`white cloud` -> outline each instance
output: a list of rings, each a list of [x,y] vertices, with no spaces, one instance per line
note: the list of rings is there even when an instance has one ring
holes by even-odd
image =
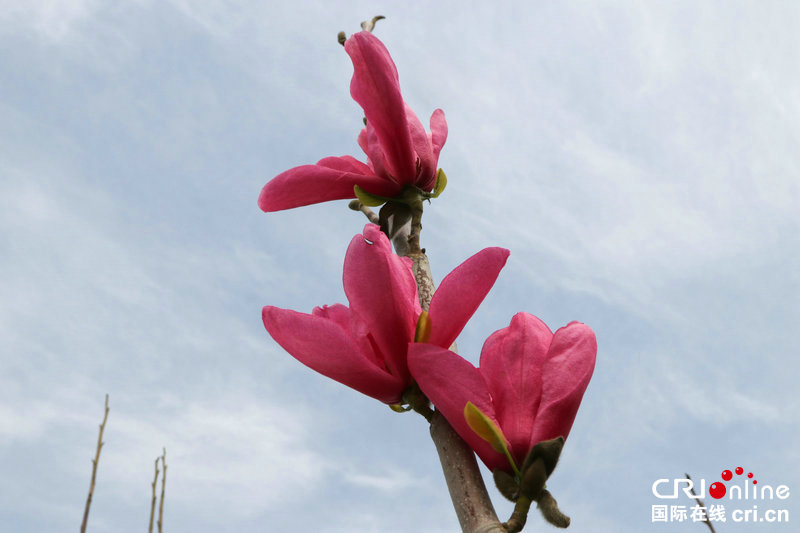
[[[349,483],[360,486],[388,492],[395,492],[418,484],[418,481],[407,471],[394,468],[391,470],[377,474],[367,474],[356,471],[344,472],[344,480]]]
[[[336,30],[352,30],[375,6],[317,4],[303,13],[287,4],[211,2],[125,3],[33,1],[0,3],[0,43],[11,82],[0,88],[0,248],[0,452],[21,485],[0,484],[1,516],[46,531],[78,522],[104,393],[111,392],[111,411],[93,516],[97,530],[120,531],[120,522],[145,523],[154,456],[168,447],[167,522],[199,530],[234,525],[242,531],[295,521],[326,531],[444,529],[455,521],[422,423],[409,426],[427,447],[405,435],[405,422],[364,406],[364,399],[307,371],[270,342],[260,325],[259,306],[268,303],[303,310],[340,299],[343,248],[364,221],[338,204],[263,216],[255,210],[257,190],[272,173],[331,154],[353,151],[361,113],[348,96],[350,62],[334,40]],[[397,60],[405,95],[421,116],[444,107],[452,129],[441,162],[451,181],[447,192],[427,210],[424,239],[436,271],[456,264],[485,245],[506,245],[513,253],[497,287],[505,292],[477,314],[467,334],[484,339],[500,315],[504,326],[517,304],[557,315],[592,316],[602,340],[598,368],[558,474],[574,480],[568,493],[578,518],[572,528],[634,529],[621,507],[593,516],[600,507],[580,476],[642,471],[656,461],[686,461],[684,436],[717,437],[725,453],[740,450],[727,442],[783,432],[796,404],[792,392],[797,250],[800,160],[796,153],[800,83],[793,53],[800,44],[790,14],[706,4],[588,6],[557,3],[459,9],[431,4],[392,14],[378,30]],[[23,495],[45,488],[46,511]]]
[[[0,24],[10,24],[31,28],[48,41],[59,42],[68,37],[77,25],[91,17],[101,4],[100,0],[31,0],[23,2],[17,2],[13,0],[6,0],[0,3]]]

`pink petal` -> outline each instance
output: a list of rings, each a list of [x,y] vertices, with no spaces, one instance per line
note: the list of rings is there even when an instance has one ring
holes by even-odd
[[[509,251],[503,248],[493,247],[482,250],[465,261],[444,278],[432,298],[429,311],[432,324],[432,332],[429,342],[444,348],[450,347],[479,306],[495,282],[509,255]]]
[[[361,352],[355,342],[335,320],[267,306],[262,309],[262,319],[267,330],[276,342],[301,363],[326,376],[380,401],[387,403],[399,403],[405,385],[403,381],[380,368]]]
[[[540,401],[542,389],[542,366],[545,362],[553,335],[549,328],[535,316],[525,313],[518,313],[513,317],[509,326],[494,333],[484,343],[480,360],[480,371],[489,388],[500,424],[513,449],[519,454],[515,459],[521,463],[532,445],[530,441]]]
[[[464,408],[469,400],[502,429],[496,418],[491,396],[484,380],[477,369],[460,356],[446,349],[429,344],[411,343],[408,349],[408,362],[410,370],[421,389],[445,417],[456,431],[478,455],[490,470],[498,468],[508,472],[511,468],[505,456],[494,450],[489,443],[477,435],[469,426],[464,417]]]
[[[375,129],[385,160],[386,169],[395,179],[402,183],[410,182],[416,175],[416,164],[406,120],[405,106],[401,95],[397,70],[383,43],[370,33],[364,31],[353,34],[345,43],[345,50],[350,56],[354,66],[354,73],[351,83],[351,97],[363,107],[368,124]]]
[[[412,109],[406,104],[406,114],[409,132],[416,158],[419,168],[412,180],[406,183],[415,184],[424,190],[429,191],[433,188],[436,172],[436,161],[433,156],[433,152],[430,139],[422,124]]]
[[[351,327],[352,315],[350,309],[339,303],[331,305],[322,305],[324,306],[313,308],[312,315],[328,319],[334,322],[347,331],[349,331]]]
[[[374,174],[368,166],[349,155],[338,157],[326,157],[317,162],[317,165],[324,167],[368,176]]]
[[[276,176],[263,187],[258,200],[259,207],[266,212],[277,211],[327,201],[354,197],[353,187],[357,184],[369,192],[383,196],[395,196],[401,187],[371,173],[366,165],[356,165],[353,158],[346,156],[342,158],[329,157],[322,160],[317,165],[304,165],[292,168]]]
[[[597,348],[594,332],[587,325],[577,322],[573,322],[556,331],[547,354],[542,371],[542,396],[531,437],[531,444],[561,436],[567,437],[569,433],[584,393],[591,378],[595,364]]]
[[[387,172],[385,167],[383,154],[374,129],[369,125],[361,131],[358,138],[358,142],[360,146],[368,156],[368,163],[375,175],[383,178],[391,183],[397,183]],[[397,184],[398,191],[402,188]]]
[[[448,128],[444,112],[440,109],[436,109],[433,113],[430,120],[431,142],[434,156],[437,162],[442,148],[444,145],[447,138]]]
[[[358,346],[360,352],[375,365],[380,368],[386,369],[386,363],[379,355],[375,353],[373,344],[370,340],[369,332],[366,325],[346,306],[339,304],[335,304],[331,306],[316,307],[312,312],[312,315],[325,318],[334,322],[344,329]]]
[[[433,170],[427,176],[425,180],[420,180],[416,185],[426,191],[432,190],[435,185],[439,156],[442,148],[446,140],[448,131],[444,113],[441,109],[436,109],[432,115],[430,121],[430,132],[428,136],[431,147],[432,160],[429,166]]]
[[[411,260],[394,255],[391,244],[376,224],[367,224],[362,235],[357,235],[352,239],[345,258],[343,279],[345,293],[350,303],[350,308],[367,326],[377,350],[386,363],[390,372],[406,382],[410,381],[406,360],[407,343],[413,340],[417,318],[420,312],[416,283],[411,270]]]

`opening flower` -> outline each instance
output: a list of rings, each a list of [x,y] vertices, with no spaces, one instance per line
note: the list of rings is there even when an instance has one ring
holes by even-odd
[[[345,44],[345,49],[353,61],[354,71],[350,88],[351,96],[363,109],[367,124],[358,137],[358,143],[367,155],[366,165],[351,156],[327,157],[314,164],[295,167],[276,176],[263,187],[258,201],[259,207],[267,212],[287,209],[337,199],[355,198],[354,189],[356,185],[371,194],[386,197],[397,197],[405,185],[413,185],[429,193],[435,185],[439,154],[447,138],[447,126],[443,111],[437,108],[431,116],[429,133],[401,96],[398,73],[395,64],[382,42],[369,32],[364,31],[351,35]]]
[[[483,344],[479,369],[452,351],[428,344],[412,344],[409,348],[408,364],[412,374],[423,391],[459,434],[473,449],[490,470],[512,472],[514,468],[500,446],[491,446],[492,432],[496,430],[517,466],[521,466],[530,450],[540,442],[568,436],[582,398],[594,370],[597,347],[594,333],[588,326],[575,321],[553,333],[540,319],[527,313],[517,313],[508,326],[494,333]],[[479,435],[464,414],[469,401],[485,421],[483,434]]]
[[[387,404],[400,404],[404,390],[413,383],[407,364],[408,344],[414,340],[418,318],[421,312],[411,260],[394,254],[389,240],[376,224],[367,224],[362,235],[356,235],[349,245],[344,262],[343,285],[350,307],[339,304],[317,307],[309,314],[267,306],[262,311],[263,322],[270,335],[290,354],[304,364],[322,374]],[[429,342],[439,346],[449,347],[471,317],[493,285],[508,256],[508,250],[500,248],[487,248],[468,259],[444,278],[430,305],[429,318],[431,329]]]

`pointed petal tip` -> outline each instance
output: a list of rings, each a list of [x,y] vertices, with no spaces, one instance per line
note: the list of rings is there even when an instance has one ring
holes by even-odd
[[[448,348],[456,339],[495,283],[510,254],[508,249],[497,247],[490,247],[482,250],[463,262],[445,277],[432,298],[430,308],[431,317],[434,325],[430,342]]]

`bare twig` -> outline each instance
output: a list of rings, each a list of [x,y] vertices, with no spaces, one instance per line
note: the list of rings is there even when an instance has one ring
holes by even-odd
[[[163,448],[163,453],[161,457],[162,465],[162,475],[161,490],[159,506],[159,514],[157,523],[158,525],[158,532],[162,533],[163,517],[164,502],[165,494],[165,485],[166,481],[167,467],[165,462],[166,452],[165,448]]]
[[[156,490],[157,481],[159,476],[159,471],[158,464],[160,457],[155,459],[154,464],[154,468],[155,472],[153,481],[151,485],[152,490],[151,511],[150,515],[148,533],[153,533],[153,528],[155,509],[157,501]]]
[[[96,478],[97,468],[103,443],[103,434],[109,411],[108,401],[109,397],[107,393],[105,396],[105,407],[103,420],[99,427],[99,432],[95,458],[91,461],[93,465],[90,486],[86,502],[80,533],[85,533],[87,525],[90,508],[93,496]]]
[[[350,201],[348,206],[351,210],[358,211],[362,212],[367,218],[370,222],[376,224],[380,224],[379,216],[367,206],[363,205],[358,199]]]
[[[697,502],[699,506],[705,508],[704,502],[699,498],[694,490],[693,483],[691,489],[692,494]],[[703,520],[709,528],[712,533],[716,533],[712,523],[709,519],[707,513],[704,520]],[[687,479],[691,481],[691,476],[687,472],[685,475]]]

